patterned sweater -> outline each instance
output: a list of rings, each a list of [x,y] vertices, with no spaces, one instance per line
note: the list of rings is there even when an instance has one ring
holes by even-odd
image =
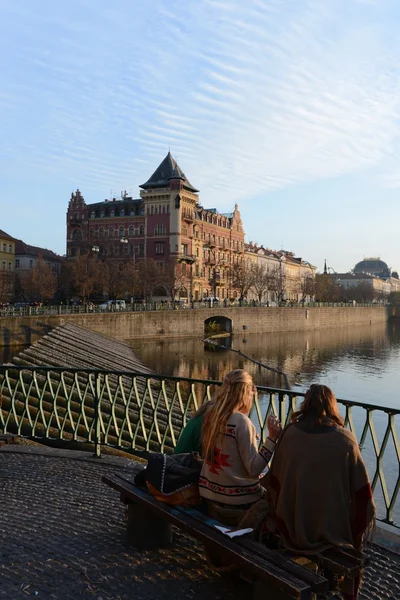
[[[199,482],[200,495],[206,499],[225,504],[235,505],[248,504],[256,501],[262,497],[262,490],[259,480],[259,476],[266,467],[271,457],[276,444],[268,438],[258,451],[255,427],[247,416],[240,413],[233,413],[229,419],[224,435],[221,433],[214,451],[214,458],[212,464],[209,460],[204,460]]]

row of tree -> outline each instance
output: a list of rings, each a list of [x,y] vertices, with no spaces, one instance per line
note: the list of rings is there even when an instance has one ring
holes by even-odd
[[[38,259],[33,269],[17,272],[15,276],[15,299],[29,301],[48,302],[52,300],[65,301],[73,297],[79,297],[84,303],[90,299],[103,299],[105,290],[110,298],[137,297],[149,299],[155,294],[169,296],[171,300],[175,300],[183,289],[189,290],[192,285],[190,267],[184,264],[160,266],[153,260],[144,258],[138,261],[130,259],[123,261],[113,260],[105,261],[96,256],[86,254],[65,262],[60,273],[56,273],[42,258]],[[228,273],[230,287],[236,290],[240,299],[247,299],[251,293],[261,302],[269,295],[274,297],[278,303],[290,296],[304,302],[312,297],[321,302],[350,301],[370,301],[379,299],[371,286],[367,283],[361,283],[357,286],[345,289],[338,285],[330,275],[318,274],[314,277],[308,272],[301,279],[293,280],[279,267],[270,271],[260,264],[247,265],[238,263]],[[0,271],[0,301],[4,301],[9,294],[11,273]]]

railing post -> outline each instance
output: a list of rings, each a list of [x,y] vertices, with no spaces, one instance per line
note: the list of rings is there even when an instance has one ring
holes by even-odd
[[[94,417],[94,421],[95,449],[94,456],[97,458],[101,458],[101,425],[100,416],[101,380],[101,376],[99,372],[96,372],[95,377],[95,404],[94,408],[95,410]]]

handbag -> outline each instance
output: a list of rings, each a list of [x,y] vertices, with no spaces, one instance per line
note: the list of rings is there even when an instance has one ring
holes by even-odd
[[[158,453],[152,453],[149,457],[147,467],[136,476],[135,481],[136,485],[146,485],[147,489],[156,500],[172,505],[187,506],[193,506],[201,503],[198,483],[203,462],[200,456],[197,452],[169,455]]]

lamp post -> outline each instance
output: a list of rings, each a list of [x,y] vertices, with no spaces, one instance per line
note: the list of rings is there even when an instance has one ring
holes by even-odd
[[[89,261],[91,257],[92,253],[97,253],[101,252],[99,246],[92,246],[89,250],[87,255],[86,264],[86,286],[88,286],[89,276]],[[86,305],[89,298],[89,293],[85,294],[84,301]]]

